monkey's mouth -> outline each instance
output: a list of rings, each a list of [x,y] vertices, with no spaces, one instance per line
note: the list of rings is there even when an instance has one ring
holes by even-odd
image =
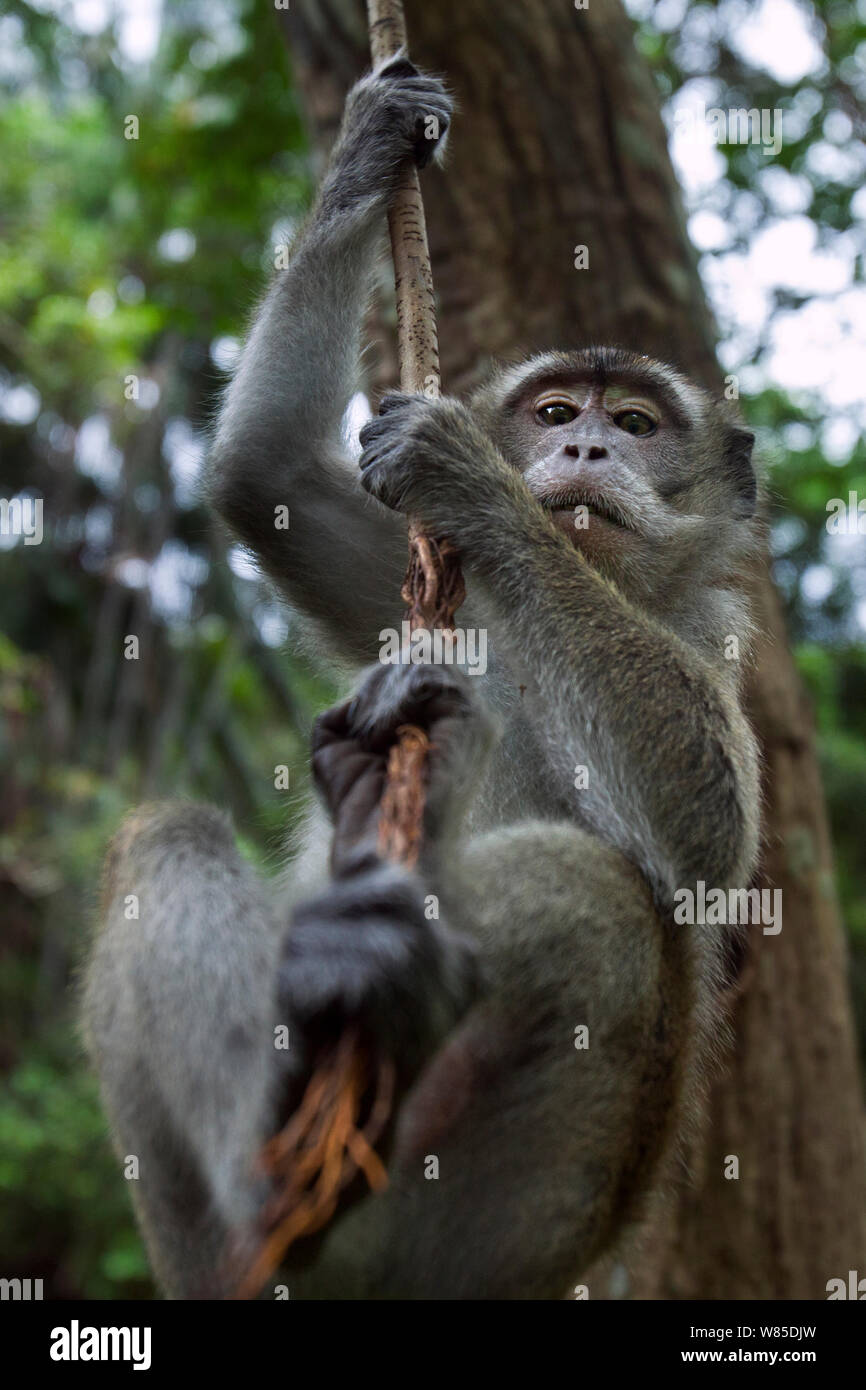
[[[588,514],[627,530],[636,530],[631,519],[616,503],[593,490],[570,488],[561,488],[539,497],[539,501],[545,509],[554,512],[573,512],[578,507],[585,507]]]

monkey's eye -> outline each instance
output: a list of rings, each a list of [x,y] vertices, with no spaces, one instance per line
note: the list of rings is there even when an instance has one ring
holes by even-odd
[[[638,410],[630,409],[622,412],[615,417],[615,422],[618,427],[635,436],[644,436],[654,433],[657,426],[655,421],[647,414]]]
[[[577,411],[573,406],[560,402],[543,405],[537,409],[536,414],[539,422],[547,426],[558,426],[569,423],[577,417]]]

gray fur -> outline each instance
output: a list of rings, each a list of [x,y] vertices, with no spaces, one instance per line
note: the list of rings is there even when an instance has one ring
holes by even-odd
[[[758,845],[758,759],[739,699],[739,663],[724,660],[724,639],[750,633],[741,569],[754,542],[748,438],[703,392],[663,364],[608,348],[546,355],[501,373],[468,404],[396,396],[363,434],[363,488],[342,450],[341,420],[356,382],[359,334],[388,198],[403,160],[417,149],[418,111],[434,110],[446,126],[451,105],[439,82],[399,66],[365,79],[349,96],[344,126],[310,221],[261,307],[216,429],[208,479],[212,502],[296,606],[317,624],[331,660],[356,668],[376,656],[380,629],[400,625],[406,510],[460,547],[470,592],[460,623],[489,630],[490,668],[482,679],[451,673],[420,690],[413,668],[368,674],[353,705],[330,712],[317,729],[314,768],[328,811],[314,810],[285,898],[267,894],[238,856],[223,818],[203,807],[147,807],[123,827],[108,859],[102,928],[88,968],[84,1025],[120,1154],[141,1155],[141,1178],[131,1189],[155,1270],[169,1296],[194,1297],[231,1292],[265,1192],[254,1159],[304,1073],[307,1017],[357,995],[378,1035],[425,1046],[400,1113],[389,1193],[357,1204],[328,1234],[313,1266],[289,1272],[292,1297],[558,1298],[616,1238],[657,1185],[695,1095],[717,1018],[722,939],[717,930],[674,926],[669,912],[676,887],[747,885]],[[630,384],[668,408],[667,424],[648,451],[600,423],[609,458],[602,476],[612,513],[633,524],[621,551],[593,563],[555,525],[543,499],[567,458],[585,468],[589,425],[564,426],[570,452],[537,435],[526,393],[562,376]],[[414,701],[428,710],[434,745],[425,855],[417,874],[375,864],[371,791],[381,774],[379,741]],[[273,1049],[273,1027],[287,1021],[294,1041],[288,1064]],[[423,921],[422,902],[432,892],[442,905],[436,929]],[[342,959],[333,927],[359,933]],[[274,529],[274,507],[290,506],[290,531]],[[577,1025],[590,1026],[589,1050],[572,1046]],[[589,788],[574,790],[575,766],[589,767]],[[127,894],[140,896],[139,920],[124,915]],[[439,1157],[439,1180],[423,1177],[428,1154]],[[346,757],[362,770],[346,791]]]

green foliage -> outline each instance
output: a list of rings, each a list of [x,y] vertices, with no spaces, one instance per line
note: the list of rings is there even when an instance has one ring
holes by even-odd
[[[105,1143],[105,1128],[93,1080],[80,1066],[71,1065],[69,1033],[57,1029],[57,1049],[35,1048],[9,1076],[0,1099],[0,1225],[3,1231],[3,1268],[47,1270],[47,1285],[54,1297],[72,1297],[83,1288],[92,1298],[140,1298],[149,1296],[151,1285],[144,1254],[131,1224],[127,1195],[119,1178],[119,1166]]]

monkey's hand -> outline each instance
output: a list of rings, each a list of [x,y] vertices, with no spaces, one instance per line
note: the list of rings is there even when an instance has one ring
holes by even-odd
[[[422,168],[442,151],[454,105],[440,78],[420,71],[400,53],[354,85],[347,98],[341,130],[321,196],[323,210],[339,212],[372,196],[390,199],[406,163],[411,159]]]
[[[393,393],[382,398],[378,416],[362,426],[359,437],[363,449],[359,462],[362,486],[387,507],[419,518],[437,534],[458,540],[453,529],[470,508],[487,507],[511,487],[516,474],[501,457],[487,434],[475,424],[468,409],[459,400]]]

